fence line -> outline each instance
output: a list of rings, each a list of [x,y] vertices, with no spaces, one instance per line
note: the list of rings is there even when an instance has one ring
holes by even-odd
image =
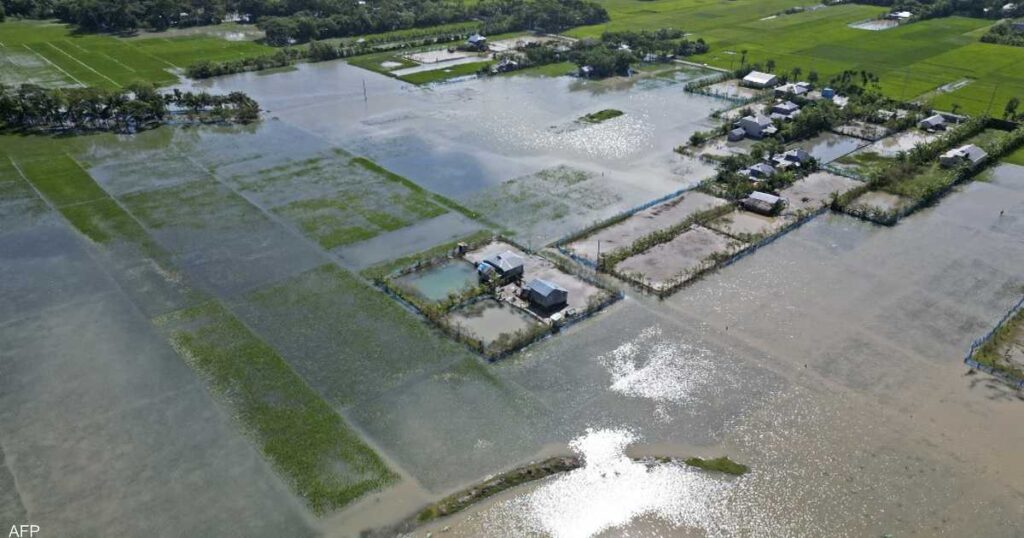
[[[837,175],[862,182],[867,182],[869,178],[852,170],[838,167],[828,163],[820,166],[821,170]]]
[[[680,289],[693,283],[700,279],[706,274],[728,266],[755,252],[761,248],[768,245],[798,228],[810,220],[829,211],[829,206],[824,206],[819,209],[802,214],[796,221],[775,233],[750,244],[725,259],[702,268],[684,278],[665,287],[657,287],[644,281],[616,271],[610,273],[615,276],[661,298],[672,295]]]
[[[566,244],[589,235],[599,230],[610,226],[639,212],[682,195],[699,187],[699,185],[684,188],[652,200],[643,203],[618,213],[613,216],[598,222],[580,230],[572,232],[550,243],[548,245],[558,248]]]
[[[964,359],[964,363],[971,367],[985,372],[1018,389],[1024,390],[1024,379],[1019,379],[991,366],[980,363],[973,358],[975,351],[993,337],[996,332],[1001,329],[1004,324],[1024,308],[1024,296],[1012,307],[1011,307],[995,326],[985,335],[973,341]]]

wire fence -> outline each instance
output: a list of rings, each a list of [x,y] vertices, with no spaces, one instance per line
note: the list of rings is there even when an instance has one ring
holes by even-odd
[[[695,189],[700,185],[681,189],[622,211],[608,218],[595,223],[585,228],[570,233],[550,243],[550,245],[556,248],[565,255],[575,259],[575,257],[565,252],[561,247],[567,244],[592,234],[597,231],[612,225],[625,219],[639,212],[659,204],[669,201]]]
[[[1018,378],[1004,371],[989,365],[983,364],[974,359],[974,355],[977,350],[987,342],[1013,317],[1024,308],[1024,297],[1022,297],[1000,320],[987,334],[973,341],[964,359],[964,363],[973,368],[980,370],[1000,379],[1004,382],[1018,389],[1024,390],[1024,379]]]

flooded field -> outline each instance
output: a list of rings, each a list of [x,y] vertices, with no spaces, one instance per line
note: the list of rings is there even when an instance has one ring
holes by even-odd
[[[208,81],[203,88],[246,90],[269,110],[266,120],[252,127],[163,128],[131,137],[87,136],[34,153],[19,150],[0,166],[0,459],[0,517],[41,521],[56,534],[158,535],[349,536],[402,518],[429,502],[524,462],[571,451],[585,456],[585,467],[506,493],[416,533],[567,536],[1015,536],[1024,520],[1023,403],[1019,395],[981,375],[966,376],[961,360],[969,344],[1020,298],[1024,258],[1024,173],[1009,164],[888,228],[829,212],[662,301],[634,291],[596,316],[490,365],[350,270],[430,247],[490,225],[448,199],[456,199],[533,247],[700,180],[701,169],[674,151],[722,102],[682,92],[685,70],[668,79],[590,83],[569,78],[499,77],[420,89],[334,61],[265,76],[243,75]],[[620,265],[665,282],[745,245],[733,237],[773,230],[793,219],[738,213],[714,225],[728,235],[699,226]],[[538,322],[517,309],[486,299],[456,314],[472,334],[491,339]],[[645,467],[625,455],[729,457],[752,468],[739,479],[674,465]],[[436,267],[407,282],[434,297],[473,278],[469,263]],[[786,195],[810,210],[851,181],[822,173],[799,182]],[[681,219],[690,209],[681,201],[601,232],[619,244],[645,232],[652,221]],[[576,125],[576,118],[610,107],[626,114],[595,126]],[[44,190],[56,160],[67,165],[66,189]],[[528,256],[524,272],[559,278],[553,263]],[[334,495],[323,517],[314,517],[310,499],[325,489]],[[586,302],[588,287],[579,286],[569,300]],[[24,141],[8,136],[0,152]]]
[[[626,208],[691,185],[711,175],[714,169],[670,151],[694,132],[708,128],[707,115],[724,101],[683,93],[683,83],[703,73],[681,69],[667,76],[607,81],[583,81],[569,77],[491,77],[422,89],[339,62],[299,65],[296,71],[265,77],[249,74],[219,78],[195,84],[209,91],[244,90],[269,110],[269,116],[372,160],[430,190],[463,201],[481,212],[502,211],[500,222],[535,242],[546,242]],[[624,116],[598,124],[580,126],[576,119],[605,107],[624,111]],[[579,198],[572,211],[557,206]],[[559,178],[552,184],[544,180],[552,174]]]
[[[868,142],[855,138],[828,132],[817,136],[811,139],[799,143],[797,146],[808,151],[811,156],[823,164],[827,164],[868,144]]]
[[[451,318],[454,323],[466,329],[470,334],[479,339],[486,345],[498,340],[502,335],[510,335],[520,331],[526,331],[538,323],[524,313],[504,303],[488,299],[471,304],[454,311]]]

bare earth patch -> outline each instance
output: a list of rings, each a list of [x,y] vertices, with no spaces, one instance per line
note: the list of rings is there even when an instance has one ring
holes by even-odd
[[[668,242],[657,246],[641,254],[627,259],[617,265],[617,270],[622,273],[641,275],[641,279],[656,288],[664,288],[670,286],[674,280],[698,272],[713,263],[712,256],[717,254],[724,255],[735,253],[745,244],[699,225]]]
[[[637,213],[624,220],[568,245],[569,250],[582,257],[596,261],[599,243],[601,252],[609,252],[630,246],[633,242],[653,232],[670,227],[701,211],[727,204],[726,200],[698,192],[692,192]]]

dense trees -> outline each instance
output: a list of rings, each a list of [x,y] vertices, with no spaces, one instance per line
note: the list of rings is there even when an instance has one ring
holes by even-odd
[[[98,31],[119,32],[134,31],[141,26],[161,30],[173,26],[188,26],[221,22],[236,0],[0,0],[4,9],[10,15],[33,18],[44,18],[55,17],[63,21],[77,26],[84,31]]]
[[[429,26],[458,21],[480,20],[483,33],[496,33],[518,30],[533,30],[545,32],[556,32],[575,26],[600,23],[608,20],[607,12],[596,3],[585,0],[525,0],[513,2],[506,0],[482,0],[471,7],[462,3],[442,0],[387,0],[363,5],[354,2],[355,10],[347,9],[336,12],[303,10],[286,15],[257,12],[252,13],[259,21],[258,26],[266,32],[268,44],[279,45],[328,38],[387,32],[407,28]]]
[[[981,38],[982,42],[1024,47],[1024,30],[1017,30],[1011,22],[1004,21],[991,27]]]
[[[590,39],[578,41],[569,55],[569,59],[581,67],[589,67],[589,76],[602,77],[617,75],[628,75],[631,63],[650,57],[663,58],[674,56],[687,56],[709,51],[709,46],[701,39],[691,41],[685,38],[685,33],[677,29],[662,29],[654,31],[626,32],[604,32],[599,40]]]
[[[3,9],[10,15],[39,18],[55,17],[88,31],[124,32],[146,27],[160,30],[173,26],[186,26],[221,22],[230,13],[236,13],[246,20],[254,21],[266,32],[268,43],[279,45],[320,39],[368,34],[461,21],[479,20],[486,31],[494,33],[513,30],[560,31],[570,27],[608,21],[607,11],[590,0],[483,0],[467,3],[460,0],[222,0],[0,0]]]
[[[1020,3],[1010,3],[1006,0],[853,0],[853,3],[890,7],[894,11],[910,11],[916,19],[927,19],[957,15],[986,18],[999,18],[1024,14]],[[1005,11],[1001,8],[1008,4],[1013,4],[1013,9]]]
[[[108,90],[97,88],[78,88],[52,89],[26,84],[16,88],[0,85],[0,126],[11,129],[75,131],[90,130],[133,132],[155,126],[172,119],[187,121],[212,122],[219,121],[248,122],[259,118],[259,105],[244,93],[236,91],[226,95],[212,95],[205,92],[195,93],[177,90],[163,94],[151,86],[138,84],[122,90]]]

